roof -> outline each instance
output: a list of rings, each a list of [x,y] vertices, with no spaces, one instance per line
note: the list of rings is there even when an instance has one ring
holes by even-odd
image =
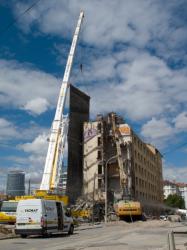
[[[164,180],[163,183],[163,185],[174,185],[178,187],[187,187],[187,183],[183,183],[174,181]]]

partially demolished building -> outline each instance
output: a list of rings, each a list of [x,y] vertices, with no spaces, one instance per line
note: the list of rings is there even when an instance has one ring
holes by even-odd
[[[84,135],[83,178],[83,193],[86,199],[91,199],[97,201],[104,201],[105,197],[105,169],[107,164],[108,193],[109,199],[112,203],[115,199],[117,194],[120,189],[120,179],[118,162],[115,156],[117,154],[116,147],[112,134],[112,126],[110,117],[110,113],[106,116],[98,115],[95,121],[84,123]],[[127,185],[129,198],[141,201],[151,201],[155,203],[161,203],[163,199],[163,189],[162,185],[163,181],[162,176],[162,157],[159,151],[154,146],[145,143],[137,136],[129,125],[125,123],[121,117],[116,115],[116,120],[118,132],[120,133],[121,139],[120,144],[124,165],[128,165],[127,172]]]

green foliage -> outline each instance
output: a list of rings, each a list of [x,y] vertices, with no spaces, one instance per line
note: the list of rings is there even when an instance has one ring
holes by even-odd
[[[164,200],[164,203],[168,206],[176,208],[184,209],[185,208],[185,204],[184,199],[180,196],[176,194],[171,194],[167,197],[168,198]]]

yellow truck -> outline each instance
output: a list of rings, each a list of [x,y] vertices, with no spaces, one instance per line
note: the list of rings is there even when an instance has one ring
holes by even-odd
[[[47,192],[43,191],[36,191],[35,195],[21,196],[19,196],[15,197],[15,200],[3,201],[2,204],[0,212],[0,223],[13,224],[17,223],[16,222],[16,211],[19,200],[36,199],[42,198],[46,200],[51,200],[62,201],[65,207],[68,203],[68,198],[67,196],[63,196],[57,195],[47,194]]]
[[[10,201],[3,201],[2,204],[0,212],[0,223],[11,224],[15,224],[16,220],[16,212],[18,201],[12,200],[8,200]]]

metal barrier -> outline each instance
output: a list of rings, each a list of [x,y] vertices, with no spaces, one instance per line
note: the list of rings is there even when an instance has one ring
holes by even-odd
[[[176,250],[176,246],[174,234],[187,234],[187,232],[185,231],[181,232],[177,231],[173,232],[175,231],[172,231],[168,233],[168,239],[167,237],[168,245],[168,250]],[[184,246],[186,245],[185,243]]]
[[[175,242],[174,235],[173,231],[172,231],[168,233],[168,250],[176,250],[175,246]]]

